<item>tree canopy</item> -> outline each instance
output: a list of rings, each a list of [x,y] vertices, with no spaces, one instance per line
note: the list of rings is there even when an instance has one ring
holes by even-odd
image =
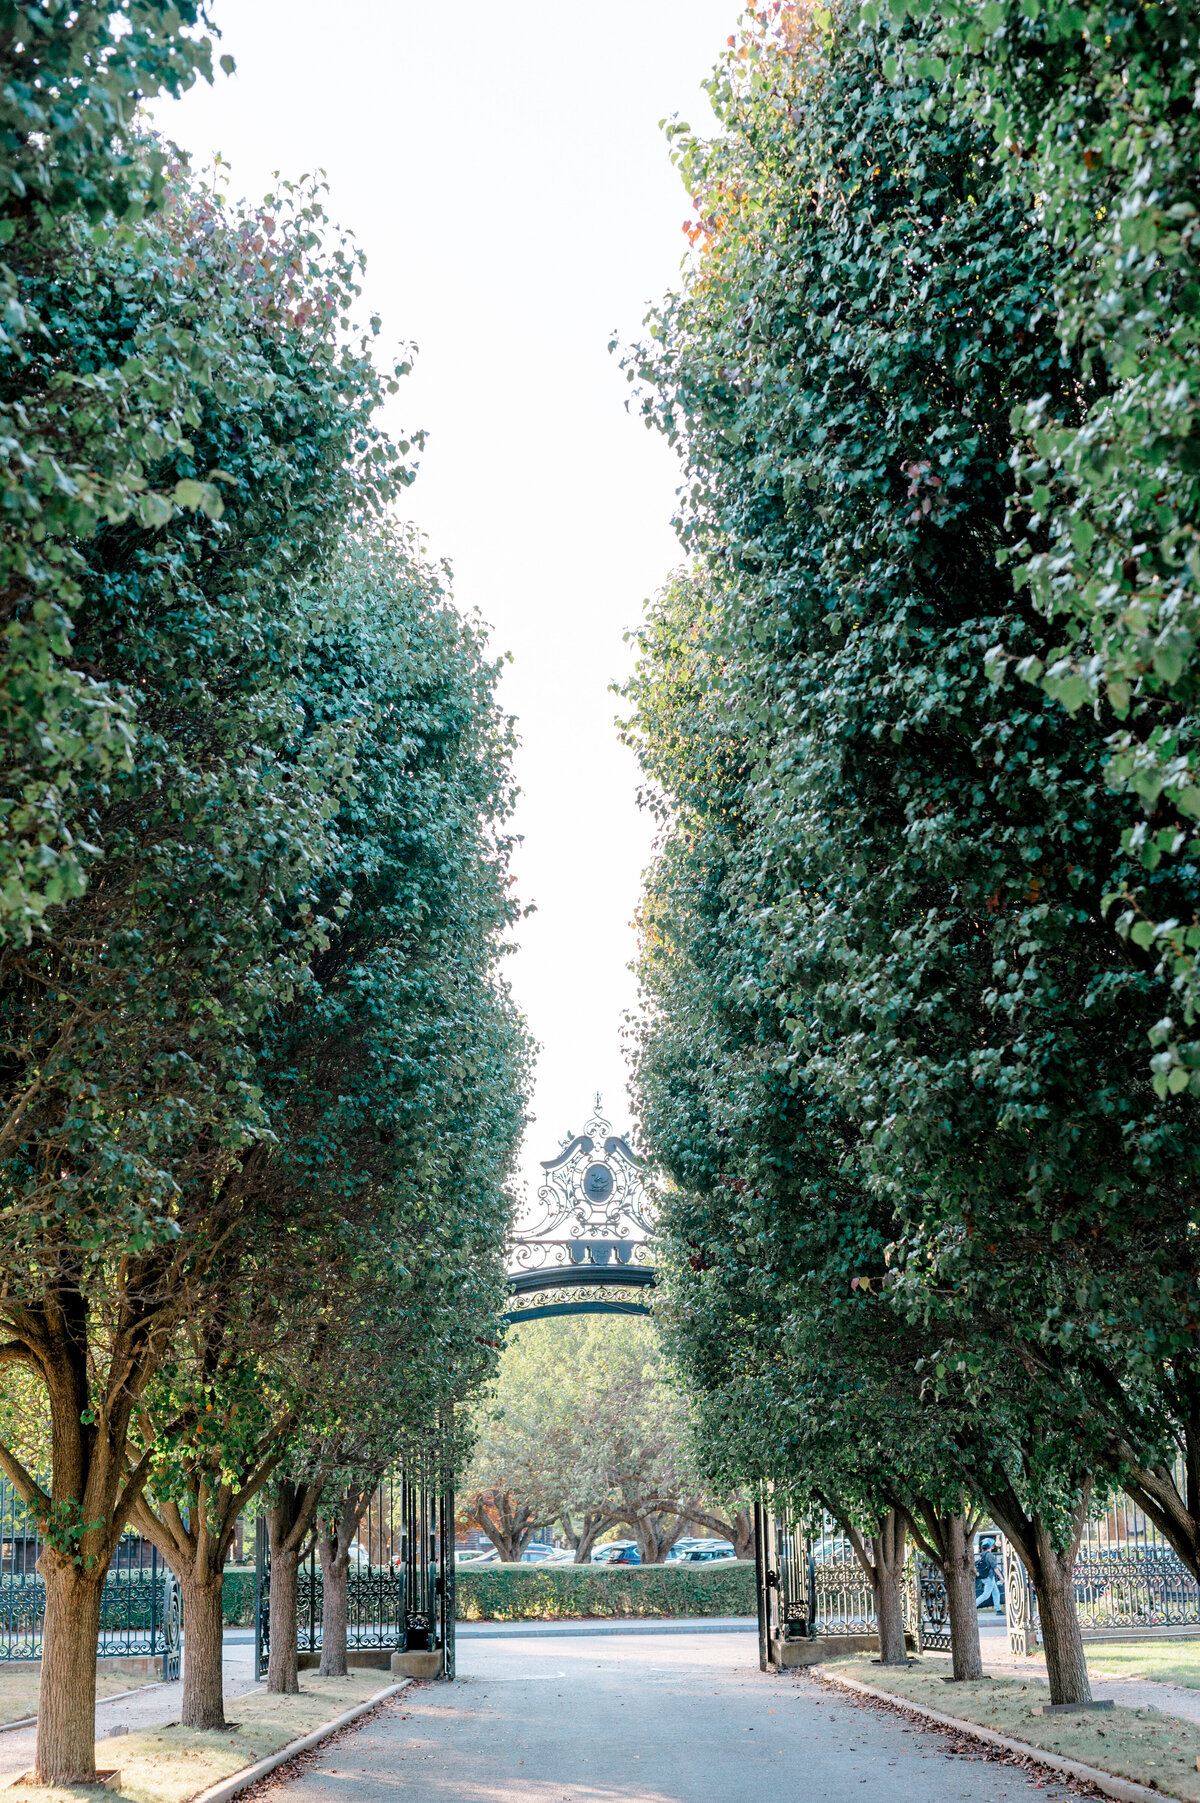
[[[375,416],[409,364],[378,358],[379,320],[358,321],[362,255],[324,216],[319,183],[286,184],[256,206],[236,205],[135,123],[137,97],[212,75],[203,5],[11,7],[4,34],[7,186],[0,202],[8,466],[0,689],[5,757],[0,883],[4,1361],[18,1396],[47,1412],[49,1448],[8,1408],[0,1463],[40,1520],[48,1601],[45,1676],[57,1705],[39,1720],[38,1773],[53,1780],[92,1776],[95,1625],[107,1562],[131,1519],[157,1541],[182,1580],[190,1608],[184,1717],[199,1727],[221,1722],[220,1570],[238,1511],[268,1484],[313,1487],[419,1443],[453,1458],[453,1409],[491,1369],[512,1163],[523,1126],[530,1048],[501,971],[515,908],[508,868],[511,726],[498,710],[483,626],[454,610],[447,580],[391,511],[413,472],[413,440],[389,440]]]
[[[1194,1443],[1194,1136],[1187,1076],[1148,1059],[1181,973],[1110,898],[1145,893],[1143,803],[1121,773],[1121,717],[1062,688],[1061,628],[1035,575],[1059,531],[1027,489],[1033,430],[1082,431],[1109,389],[1103,361],[1071,330],[1063,251],[1022,155],[995,155],[997,72],[975,78],[972,56],[996,58],[1002,33],[1044,33],[1042,9],[995,8],[991,26],[949,6],[903,17],[852,4],[752,11],[708,87],[724,131],[709,142],[677,127],[673,147],[695,203],[690,266],[625,362],[642,412],[676,445],[684,472],[678,528],[694,564],[650,616],[630,725],[665,829],[643,912],[643,984],[651,1010],[636,1032],[642,1140],[667,1176],[678,1339],[716,1406],[709,1458],[728,1459],[719,1401],[731,1381],[768,1398],[777,1466],[787,1418],[804,1427],[797,1478],[822,1469],[815,1425],[827,1415],[844,1478],[855,1466],[855,1419],[838,1415],[846,1351],[872,1309],[891,1354],[877,1366],[904,1419],[910,1496],[932,1461],[985,1496],[1027,1558],[1052,1629],[1097,1471],[1129,1486],[1195,1568],[1193,1497],[1174,1486],[1171,1458]],[[1195,871],[1175,840],[1171,856],[1153,860],[1154,908],[1177,922],[1195,917]],[[1047,1650],[1056,1689],[1086,1686],[1077,1628]],[[967,1459],[971,1412],[986,1411],[1001,1470]],[[876,1481],[891,1456],[883,1433],[873,1440]],[[870,1358],[852,1365],[868,1398]],[[1054,136],[1054,108],[1030,128]]]

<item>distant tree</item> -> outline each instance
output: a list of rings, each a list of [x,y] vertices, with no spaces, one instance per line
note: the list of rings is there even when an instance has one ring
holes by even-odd
[[[651,1321],[587,1318],[537,1322],[509,1331],[492,1397],[477,1407],[475,1447],[463,1492],[464,1517],[488,1534],[504,1559],[517,1559],[540,1526],[559,1522],[580,1564],[588,1562],[596,1543],[613,1528],[624,1524],[635,1532],[644,1563],[660,1563],[690,1523],[705,1524],[738,1540],[742,1557],[752,1551],[752,1534],[743,1499],[706,1487],[693,1458],[688,1401],[674,1383]]]
[[[472,1412],[472,1454],[460,1486],[460,1506],[465,1520],[486,1534],[504,1562],[517,1562],[538,1529],[570,1510],[573,1475],[581,1451],[580,1374],[572,1355],[578,1349],[573,1335],[561,1331],[560,1323],[539,1322],[507,1332],[493,1386]]]

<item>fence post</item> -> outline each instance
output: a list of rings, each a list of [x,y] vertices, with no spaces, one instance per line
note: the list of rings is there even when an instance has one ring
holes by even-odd
[[[158,1587],[157,1580],[157,1547],[152,1545],[151,1580],[150,1643],[149,1650],[152,1659],[157,1651]],[[164,1634],[164,1682],[166,1680],[165,1638]]]
[[[456,1676],[456,1644],[455,1498],[452,1484],[441,1491],[440,1504],[440,1541],[439,1604],[442,1676],[451,1682]]]
[[[780,1583],[780,1564],[777,1523],[774,1513],[763,1501],[755,1503],[755,1553],[760,1665],[762,1672],[772,1669],[773,1638],[776,1628],[781,1630],[779,1601]]]
[[[269,1578],[266,1571],[265,1546],[266,1539],[264,1518],[260,1514],[255,1524],[255,1582],[254,1605],[255,1640],[255,1681],[263,1676],[263,1612],[264,1596],[269,1597]]]

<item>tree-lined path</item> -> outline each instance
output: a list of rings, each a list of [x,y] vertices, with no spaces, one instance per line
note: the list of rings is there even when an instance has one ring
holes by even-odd
[[[926,1803],[1012,1803],[1067,1795],[1065,1788],[1048,1780],[1040,1789],[1015,1768],[948,1755],[943,1735],[907,1727],[900,1719],[841,1702],[815,1682],[789,1673],[767,1678],[758,1672],[754,1636],[744,1630],[722,1634],[634,1634],[462,1641],[455,1685],[427,1685],[401,1695],[390,1709],[330,1749],[306,1774],[286,1787],[286,1803],[371,1803],[400,1794],[410,1803],[759,1803],[776,1787],[809,1803],[894,1803],[905,1797]]]

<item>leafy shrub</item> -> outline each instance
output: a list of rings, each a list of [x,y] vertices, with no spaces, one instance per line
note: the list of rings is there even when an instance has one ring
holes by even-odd
[[[562,1618],[744,1615],[755,1613],[754,1562],[727,1560],[705,1566],[679,1564],[639,1567],[611,1566],[495,1565],[457,1572],[457,1619],[462,1620],[541,1620]]]
[[[253,1567],[228,1569],[224,1570],[222,1582],[223,1622],[225,1626],[252,1627],[254,1622],[255,1573]]]

